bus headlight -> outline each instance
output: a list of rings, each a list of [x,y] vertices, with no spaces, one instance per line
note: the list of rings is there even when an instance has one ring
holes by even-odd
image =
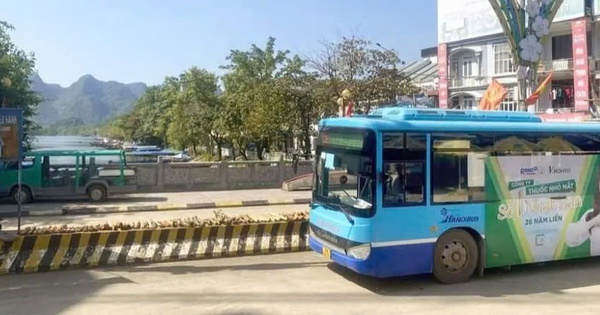
[[[347,254],[355,258],[360,260],[364,260],[368,258],[370,254],[371,250],[371,245],[369,244],[365,244],[363,245],[362,245],[350,248],[347,250]]]

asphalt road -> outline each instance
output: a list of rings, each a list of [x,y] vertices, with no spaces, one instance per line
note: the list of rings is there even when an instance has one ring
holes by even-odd
[[[135,223],[141,221],[161,221],[175,219],[182,219],[191,217],[208,218],[213,218],[215,209],[197,209],[195,210],[157,211],[102,214],[79,215],[38,216],[23,217],[21,223],[22,228],[36,226],[67,225],[72,226],[93,225],[107,223],[115,224],[120,222],[125,223]],[[262,206],[219,208],[224,214],[232,216],[239,215],[249,215],[253,217],[268,217],[272,214],[290,213],[304,211],[308,210],[308,205],[278,205],[274,206]],[[3,231],[17,230],[17,218],[6,218],[2,226]]]
[[[300,253],[155,264],[135,267],[117,267],[90,271],[81,270],[0,277],[0,310],[3,315],[18,314],[54,315],[87,314],[200,314],[223,315],[243,314],[254,315],[291,314],[450,314],[473,315],[496,314],[534,315],[597,314],[600,306],[600,259],[554,264],[542,268],[535,266],[493,270],[469,283],[449,286],[439,284],[427,276],[385,280],[377,280],[355,276],[351,273],[331,265],[313,252]]]

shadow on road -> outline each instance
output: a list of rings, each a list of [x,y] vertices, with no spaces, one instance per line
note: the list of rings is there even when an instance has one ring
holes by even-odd
[[[95,273],[88,271],[82,272],[57,272],[1,276],[0,297],[0,313],[4,315],[15,314],[37,314],[42,315],[61,314],[74,306],[78,305],[105,288],[114,285],[132,283],[132,281],[122,277],[115,276],[100,278]],[[58,281],[55,273],[62,273]],[[68,290],[74,287],[78,290]],[[40,304],[39,299],[45,302]]]
[[[130,267],[107,267],[103,269],[109,270],[114,268],[131,273],[137,273],[160,272],[176,275],[191,274],[205,273],[227,271],[240,271],[244,270],[249,271],[269,271],[304,268],[320,266],[326,267],[326,262],[300,262],[296,263],[273,263],[229,265],[201,266],[193,265],[175,265],[167,263],[166,265],[158,264],[139,265]]]
[[[437,282],[432,275],[422,275],[398,278],[380,279],[362,276],[336,264],[329,263],[328,268],[342,277],[376,294],[386,296],[469,296],[496,297],[548,293],[562,294],[564,290],[591,286],[600,285],[600,258],[594,258],[547,263],[542,265],[535,264],[512,267],[511,269],[499,268],[487,270],[482,278],[474,276],[470,282],[452,285],[444,285]]]

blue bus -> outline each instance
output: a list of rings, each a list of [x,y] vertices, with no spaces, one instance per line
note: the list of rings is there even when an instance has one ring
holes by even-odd
[[[309,245],[312,250],[332,261],[361,274],[380,278],[432,273],[440,283],[456,283],[468,281],[476,272],[480,275],[488,268],[587,257],[600,255],[600,158],[600,123],[546,123],[534,114],[522,112],[472,111],[393,107],[379,109],[368,115],[325,119],[320,121],[316,152],[309,230]]]

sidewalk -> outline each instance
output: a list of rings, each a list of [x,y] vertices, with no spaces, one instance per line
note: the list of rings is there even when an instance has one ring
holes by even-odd
[[[158,193],[133,194],[111,198],[106,202],[98,204],[89,203],[85,200],[67,201],[54,201],[48,202],[38,201],[34,203],[22,206],[22,216],[45,216],[87,214],[113,213],[152,211],[166,211],[192,209],[205,209],[233,207],[306,204],[310,203],[311,191],[294,191],[290,192],[279,189],[256,189],[254,190],[239,190],[217,191]],[[17,205],[0,205],[0,217],[8,218],[17,216]]]

